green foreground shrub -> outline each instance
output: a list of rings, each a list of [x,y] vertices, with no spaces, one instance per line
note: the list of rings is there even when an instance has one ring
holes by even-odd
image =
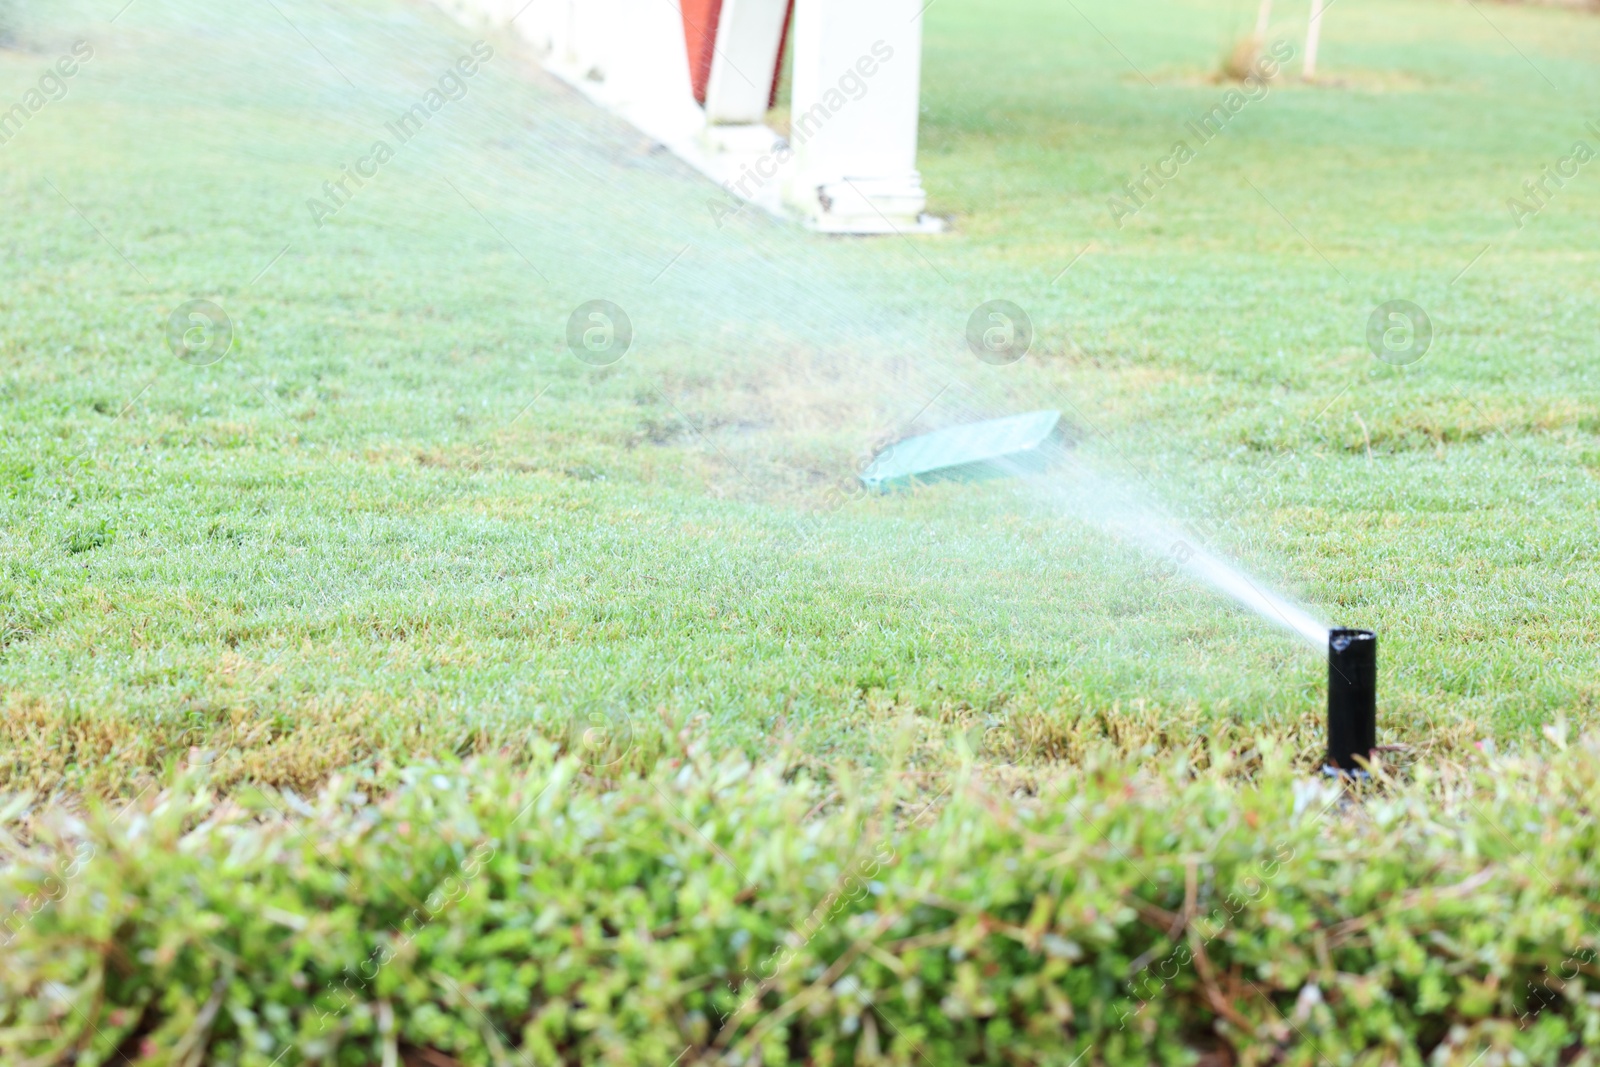
[[[1246,785],[1237,764],[1153,774],[1115,765],[1083,769],[1033,797],[1002,796],[975,779],[916,797],[900,777],[877,790],[785,778],[782,767],[682,761],[647,780],[594,781],[571,759],[413,770],[400,790],[368,799],[353,780],[337,780],[314,801],[246,789],[220,799],[193,773],[127,806],[76,819],[14,800],[6,810],[5,947],[0,959],[0,1061],[9,1064],[743,1064],[1118,1064],[1232,1062],[1257,1064],[1588,1063],[1600,1041],[1594,913],[1600,903],[1594,822],[1600,742],[1563,743],[1543,760],[1486,756],[1479,766],[1372,785],[1350,798],[1325,780],[1308,780],[1266,743]]]

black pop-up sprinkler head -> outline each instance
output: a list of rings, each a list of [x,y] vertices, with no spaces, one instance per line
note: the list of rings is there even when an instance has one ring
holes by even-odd
[[[1330,770],[1344,776],[1364,774],[1356,758],[1371,760],[1376,744],[1376,634],[1367,630],[1338,628],[1329,631],[1328,745],[1327,762]]]

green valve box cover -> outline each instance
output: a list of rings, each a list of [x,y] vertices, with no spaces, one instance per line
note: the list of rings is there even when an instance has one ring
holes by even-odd
[[[983,477],[1037,464],[1053,438],[1061,417],[1059,411],[1049,410],[1026,413],[943,429],[896,442],[880,452],[860,476],[862,483],[872,489],[885,489],[909,483],[913,478]]]

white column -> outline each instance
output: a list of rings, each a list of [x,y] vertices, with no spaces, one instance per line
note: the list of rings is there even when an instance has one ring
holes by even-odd
[[[1302,76],[1305,81],[1315,79],[1321,26],[1325,0],[1311,0],[1311,10],[1307,33],[1303,63]]]
[[[916,165],[917,131],[920,100],[921,0],[797,0],[793,33],[795,55],[790,140],[795,152],[795,170],[786,187],[786,199],[813,227],[830,233],[935,232],[941,225],[923,214],[926,200]]]
[[[764,122],[772,84],[779,60],[778,54],[789,0],[723,0],[705,103],[707,121],[712,124],[758,124]]]

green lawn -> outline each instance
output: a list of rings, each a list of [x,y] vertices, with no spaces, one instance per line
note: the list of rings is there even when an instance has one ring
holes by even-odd
[[[1594,13],[1472,0],[1339,0],[1327,12],[1319,83],[1287,74],[1248,104],[1215,75],[1255,16],[1252,0],[935,0],[926,13],[922,171],[945,236],[828,240],[749,212],[719,228],[705,181],[547,76],[509,37],[478,38],[421,1],[0,0],[0,1061],[56,1065],[434,1067],[1020,1064],[1035,1067],[1590,1064],[1600,1043],[1600,825],[1600,682],[1594,627],[1600,428],[1594,337],[1600,163],[1555,183],[1543,171],[1600,142]],[[1130,499],[1330,622],[1380,630],[1380,740],[1410,747],[1349,792],[1318,777],[1326,667],[1316,649],[1183,576],[1124,522]],[[894,436],[1040,407],[1062,410],[1074,449],[1050,476],[860,493],[852,471]],[[993,298],[1025,307],[1038,333],[1026,360],[996,368],[966,350],[968,314]],[[636,334],[624,359],[600,368],[566,350],[568,315],[596,298],[623,306]],[[1395,299],[1425,308],[1434,336],[1422,360],[1393,366],[1368,350],[1368,317]],[[223,358],[176,358],[168,319],[196,299],[221,306],[233,331]],[[475,72],[414,138],[386,128],[474,51]],[[1130,218],[1110,200],[1183,141],[1185,162]],[[1299,51],[1306,5],[1280,6],[1271,40]],[[1203,145],[1187,124],[1233,103],[1226,131]],[[1519,228],[1507,201],[1541,178],[1548,191]],[[379,138],[394,151],[355,185]]]
[[[108,24],[115,4],[21,4],[0,63],[0,105],[10,107],[80,38],[94,56],[0,151],[0,701],[0,786],[122,792],[194,745],[218,750],[226,775],[307,787],[341,766],[510,749],[601,714],[629,760],[647,762],[683,730],[753,752],[790,743],[822,760],[874,760],[906,738],[936,768],[974,746],[987,761],[1069,759],[1095,744],[1182,746],[1229,728],[1283,732],[1316,757],[1324,666],[1302,643],[1180,578],[1093,520],[1094,503],[999,481],[828,503],[883,435],[1017,410],[1059,406],[1074,429],[1078,457],[1156,499],[1207,544],[1336,622],[1381,630],[1381,740],[1453,748],[1486,735],[1512,745],[1558,714],[1585,722],[1600,699],[1593,620],[1600,429],[1593,318],[1600,169],[1586,167],[1518,232],[1504,201],[1587,138],[1600,20],[1575,11],[1419,0],[1343,0],[1327,14],[1319,85],[1281,79],[1119,229],[1107,200],[1229,91],[1211,79],[1256,5],[1222,0],[937,2],[927,11],[922,166],[933,209],[954,223],[936,239],[827,240],[751,214],[718,229],[701,178],[548,78],[506,38],[453,102],[320,227],[308,207],[475,39],[421,2],[213,4],[142,1]],[[1039,335],[1026,361],[1003,369],[973,360],[961,337],[970,310],[996,297],[1027,308]],[[592,368],[564,350],[567,314],[595,297],[624,306],[638,339],[616,366]],[[1432,316],[1435,342],[1420,363],[1390,367],[1366,350],[1367,316],[1389,299],[1413,299]],[[220,303],[235,327],[232,352],[207,367],[179,362],[166,345],[167,316],[195,297]],[[1299,5],[1272,32],[1300,49]]]

